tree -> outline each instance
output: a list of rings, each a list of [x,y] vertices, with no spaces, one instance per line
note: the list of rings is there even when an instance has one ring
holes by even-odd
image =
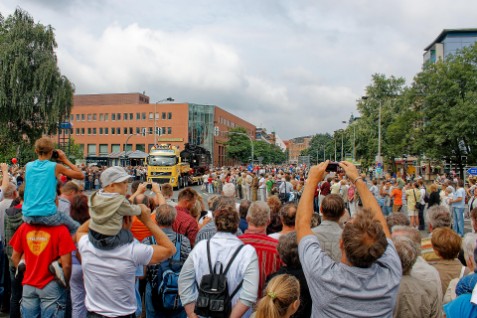
[[[477,162],[477,141],[474,137],[477,132],[476,121],[477,123],[477,43],[472,46],[465,48],[453,55],[448,55],[444,61],[441,60],[433,64],[428,64],[415,78],[412,88],[414,94],[413,105],[421,112],[420,124],[422,133],[419,142],[423,154],[430,158],[447,161],[458,165],[462,177],[465,163],[464,156],[471,162]]]
[[[328,158],[330,154],[334,153],[334,142],[332,136],[327,133],[325,134],[317,134],[313,136],[309,143],[309,147],[301,152],[301,156],[310,156],[311,163],[316,164],[318,159],[319,162],[323,161],[323,157]]]
[[[237,127],[229,130],[228,136],[229,140],[225,143],[226,145],[226,149],[227,157],[231,159],[239,161],[243,163],[249,162],[251,157],[251,146],[249,138],[247,136],[247,130],[242,127]]]
[[[381,106],[381,155],[386,156],[390,162],[394,158],[389,156],[388,151],[390,145],[387,138],[387,128],[402,111],[404,105],[399,100],[405,88],[405,80],[402,78],[397,78],[393,76],[388,78],[382,74],[374,74],[372,77],[372,82],[366,89],[366,96],[358,103],[357,107],[361,115],[360,119],[357,123],[356,138],[358,157],[364,158],[364,165],[373,165],[378,151],[378,133],[379,109]]]
[[[2,140],[7,140],[12,143],[33,145],[34,141],[44,134],[55,134],[58,123],[68,117],[71,110],[74,90],[72,83],[59,72],[55,50],[57,45],[52,27],[36,23],[28,13],[18,8],[13,14],[5,19],[0,18],[0,124],[7,129],[0,131]]]

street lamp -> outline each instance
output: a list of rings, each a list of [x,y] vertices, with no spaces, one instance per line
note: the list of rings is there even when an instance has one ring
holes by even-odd
[[[128,142],[130,138],[131,137],[136,135],[140,135],[138,134],[132,134],[128,135],[128,136],[124,145],[123,152],[124,152],[123,156],[124,164],[125,165],[127,157],[126,153],[126,149]]]
[[[343,153],[344,151],[344,128],[342,131],[342,138],[341,153],[341,161],[345,160],[344,159]],[[343,125],[344,124],[348,123],[346,121],[342,121]]]
[[[168,101],[169,102],[174,102],[174,99],[171,97],[169,97],[158,101],[155,103],[154,114],[154,144],[156,147],[157,143],[157,135],[156,130],[157,132],[156,121],[158,116],[157,115],[157,104]]]
[[[382,168],[382,162],[383,162],[381,154],[381,117],[382,105],[382,101],[383,100],[379,99],[378,119],[378,152],[376,158],[376,162],[378,166],[378,168]],[[370,98],[367,96],[362,96],[362,100],[366,100]],[[378,177],[380,177],[380,174],[378,174]]]

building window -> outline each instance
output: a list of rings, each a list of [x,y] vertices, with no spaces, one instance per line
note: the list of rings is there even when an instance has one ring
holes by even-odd
[[[111,128],[111,134],[114,135],[115,133],[115,128]]]
[[[91,135],[91,128],[88,128],[87,131],[88,135]]]
[[[118,128],[120,127],[116,128],[116,133],[117,135],[121,134],[120,128]]]
[[[124,113],[123,116],[123,120],[126,121],[128,120],[128,113]]]
[[[101,112],[99,116],[99,121],[103,121],[103,115]]]
[[[80,119],[80,114],[76,114],[76,121],[79,121]]]
[[[166,114],[164,111],[162,114],[162,119],[165,120],[166,118]]]
[[[168,119],[171,120],[172,118],[172,112],[168,112]]]
[[[133,120],[133,113],[129,113],[129,120]]]
[[[129,134],[133,134],[133,127],[129,127]]]
[[[81,120],[84,121],[85,121],[85,114],[81,114]]]
[[[81,134],[84,135],[85,133],[85,128],[81,128]]]
[[[129,128],[125,127],[124,126],[123,131],[125,135],[128,134],[128,129]]]
[[[144,111],[142,114],[142,120],[146,120],[146,114]]]
[[[148,134],[153,134],[153,127],[149,127],[148,130]]]
[[[76,135],[79,135],[80,133],[80,129],[78,128],[76,128]]]
[[[172,134],[172,127],[168,127],[167,132],[167,134]]]
[[[109,114],[105,113],[107,114],[104,114],[104,121],[108,121]]]
[[[108,135],[108,132],[109,128],[105,127],[104,130],[104,134],[107,135]]]
[[[97,129],[95,128],[93,128],[93,135],[96,135],[97,131]]]
[[[87,115],[87,120],[90,121],[92,120],[92,115],[90,114]]]
[[[80,144],[78,145],[79,147],[80,153],[83,153],[84,155],[84,144]]]
[[[141,113],[136,113],[136,120],[140,120]]]
[[[99,129],[99,135],[103,135],[103,129],[101,126]]]
[[[99,155],[102,156],[108,155],[108,144],[100,144],[99,147]]]
[[[136,134],[139,134],[140,132],[140,128],[138,127],[136,127]]]
[[[152,119],[154,119],[154,114],[151,112],[149,112],[149,117],[150,121]]]
[[[139,150],[145,152],[145,144],[136,144],[136,150]]]
[[[97,114],[96,113],[92,115],[92,120],[95,121],[97,120]]]
[[[159,118],[159,113],[156,112],[155,115],[155,119],[158,120]]]
[[[74,121],[74,115],[72,114],[70,114],[70,121]]]
[[[96,156],[96,144],[88,144],[88,156]]]
[[[115,121],[116,114],[114,113],[112,113],[111,116],[111,120],[114,121]]]
[[[120,152],[120,144],[112,144],[111,147],[111,152]]]
[[[116,115],[118,121],[121,120],[121,113],[117,113],[117,117]]]

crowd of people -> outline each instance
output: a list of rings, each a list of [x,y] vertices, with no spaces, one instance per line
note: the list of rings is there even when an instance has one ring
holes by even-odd
[[[42,138],[34,145],[38,158],[21,170],[1,163],[0,221],[4,289],[2,307],[15,317],[341,317],[477,317],[477,255],[475,251],[477,236],[477,193],[473,179],[466,188],[461,180],[440,180],[427,187],[421,178],[411,182],[389,176],[381,180],[368,180],[349,162],[339,162],[341,172],[328,172],[328,161],[307,169],[272,167],[249,171],[245,168],[226,168],[211,170],[203,176],[203,188],[197,191],[189,187],[180,191],[175,201],[171,184],[148,183],[130,168],[81,169],[71,163],[63,152],[54,149],[51,140]],[[468,209],[473,231],[465,234],[463,220]]]

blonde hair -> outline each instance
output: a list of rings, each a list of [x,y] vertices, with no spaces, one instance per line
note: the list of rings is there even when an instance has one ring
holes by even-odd
[[[300,283],[296,277],[286,274],[276,276],[270,280],[265,290],[264,295],[259,301],[256,308],[255,318],[279,318],[284,316],[291,305],[300,298]]]

